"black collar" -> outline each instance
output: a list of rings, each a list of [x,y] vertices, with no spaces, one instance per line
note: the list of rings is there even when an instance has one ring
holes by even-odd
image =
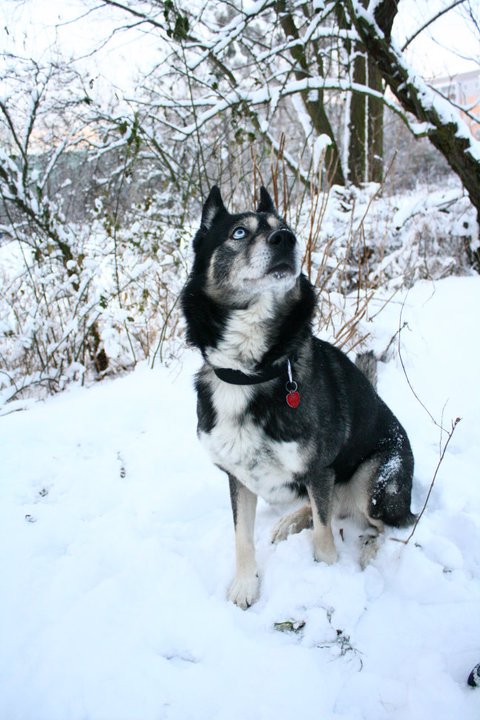
[[[284,376],[287,377],[288,373],[287,367],[288,363],[288,358],[285,361],[278,365],[268,367],[253,374],[246,374],[241,371],[227,368],[213,368],[215,374],[220,380],[229,384],[238,385],[254,385],[264,383],[270,380]],[[292,363],[296,356],[290,359]]]

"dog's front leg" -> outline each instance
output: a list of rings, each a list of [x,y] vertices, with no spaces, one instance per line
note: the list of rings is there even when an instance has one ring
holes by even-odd
[[[230,492],[235,531],[236,563],[236,574],[228,594],[230,600],[243,609],[248,608],[258,598],[259,581],[255,557],[254,540],[254,529],[257,500],[257,496],[248,489],[233,476],[229,475]]]
[[[322,561],[332,565],[338,558],[331,526],[335,475],[333,470],[326,470],[307,487],[312,509],[313,525],[313,536],[314,556],[316,561]]]

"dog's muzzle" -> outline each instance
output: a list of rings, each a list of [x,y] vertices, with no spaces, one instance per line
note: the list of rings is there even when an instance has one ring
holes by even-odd
[[[269,235],[267,239],[267,243],[271,246],[273,246],[277,249],[286,251],[291,249],[295,246],[296,242],[296,238],[292,231],[285,228],[276,230]]]
[[[276,278],[281,279],[296,272],[296,238],[292,231],[285,228],[276,230],[269,235],[266,242],[271,251],[271,259],[267,274],[273,274]]]

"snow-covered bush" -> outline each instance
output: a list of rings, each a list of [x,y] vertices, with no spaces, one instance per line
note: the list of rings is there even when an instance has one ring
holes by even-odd
[[[3,366],[0,383],[4,401],[42,387],[50,392],[60,390],[72,379],[100,377],[133,367],[140,360],[164,359],[176,353],[184,341],[178,298],[188,271],[190,242],[200,198],[191,197],[191,220],[188,226],[172,212],[169,191],[135,204],[116,219],[97,197],[90,224],[62,225],[60,210],[53,214],[71,255],[67,258],[49,237],[11,240],[0,249],[1,296],[0,305],[0,352]],[[319,300],[316,331],[346,350],[368,345],[369,302],[378,288],[393,292],[422,278],[438,279],[448,275],[469,272],[465,248],[477,234],[474,211],[464,193],[454,185],[427,195],[421,188],[402,195],[382,196],[380,187],[370,184],[361,190],[335,187],[328,192],[310,196],[298,207],[291,206],[287,216],[305,247],[304,270],[317,289]],[[249,201],[235,201],[232,209],[250,207]]]
[[[99,378],[133,366],[139,359],[163,354],[164,342],[175,334],[178,316],[171,314],[185,277],[182,194],[168,184],[161,160],[152,158],[151,148],[140,134],[136,113],[104,114],[89,96],[83,78],[73,70],[24,62],[4,69],[5,93],[0,102],[0,133],[6,141],[0,151],[0,397],[5,401],[32,393],[60,391],[70,379]]]
[[[14,398],[41,385],[50,392],[63,389],[68,381],[81,378],[86,374],[91,379],[132,367],[138,361],[158,355],[164,357],[164,343],[171,341],[168,352],[172,351],[177,332],[178,316],[174,308],[186,275],[185,240],[180,231],[169,227],[164,218],[156,217],[153,204],[142,222],[137,221],[113,232],[111,227],[100,219],[73,229],[75,240],[73,257],[66,261],[59,251],[47,243],[44,254],[18,239],[0,249],[0,280],[3,289],[0,302],[0,354],[3,366],[0,385],[4,399]]]
[[[347,351],[367,343],[368,333],[369,303],[379,289],[392,297],[401,287],[410,287],[419,279],[439,279],[449,275],[467,274],[472,272],[468,259],[468,248],[474,243],[478,233],[475,211],[464,191],[455,179],[451,178],[442,189],[432,192],[426,187],[418,186],[416,190],[392,195],[383,194],[381,186],[370,184],[361,189],[333,187],[330,191],[309,197],[290,219],[305,247],[303,270],[317,289],[319,304],[315,331]]]

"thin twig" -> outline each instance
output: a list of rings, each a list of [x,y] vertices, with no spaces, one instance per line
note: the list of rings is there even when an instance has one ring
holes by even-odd
[[[456,0],[448,6],[444,8],[437,13],[431,18],[427,21],[410,36],[405,42],[401,49],[403,53],[410,43],[422,32],[442,16],[453,9],[457,6],[464,3],[466,0]]]
[[[400,332],[403,328],[403,312],[408,293],[407,294],[401,306],[399,321],[399,332],[397,333],[398,339],[398,354],[403,373],[410,389],[415,398],[428,415],[434,424],[443,432],[448,432],[435,418],[420,398],[413,386],[408,375],[403,358],[401,348],[401,343]]]
[[[442,451],[438,462],[422,509],[418,515],[411,532],[407,539],[405,540],[397,538],[392,539],[403,544],[407,545],[413,536],[420,521],[427,507],[439,470],[445,456],[448,446],[456,428],[461,419],[458,417],[452,422],[452,426]]]

